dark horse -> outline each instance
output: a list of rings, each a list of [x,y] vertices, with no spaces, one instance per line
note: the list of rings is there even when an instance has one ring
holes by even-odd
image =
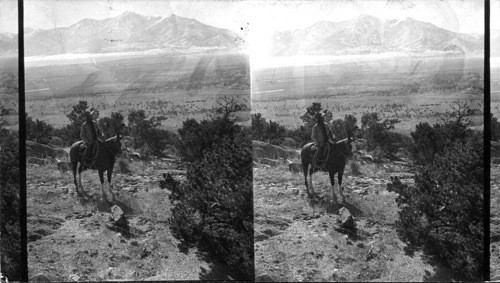
[[[101,184],[102,197],[107,199],[104,187],[104,172],[107,171],[107,176],[108,186],[113,201],[114,197],[112,190],[111,180],[114,164],[116,160],[116,156],[119,156],[122,152],[122,150],[126,150],[125,145],[118,133],[115,137],[110,138],[103,142],[99,141],[98,149],[95,164],[95,170],[97,168]],[[82,161],[83,157],[81,154],[81,145],[84,141],[80,141],[73,144],[70,149],[70,157],[74,178],[74,182],[78,196],[87,196],[83,188],[81,180],[81,174],[84,169]],[[79,177],[79,181],[77,184],[76,173],[78,164],[81,164],[78,168]],[[79,190],[79,185],[81,188],[81,193]]]
[[[352,157],[352,141],[350,137],[349,138],[333,143],[329,142],[330,149],[325,165],[321,170],[329,173],[330,180],[332,187],[332,197],[336,196],[338,203],[343,204],[343,198],[341,186],[344,169],[348,158]],[[304,146],[301,151],[301,158],[307,192],[308,196],[310,197],[315,195],[312,180],[312,174],[320,170],[318,168],[313,168],[312,163],[313,156],[317,149],[313,145],[315,144],[311,142]],[[338,196],[335,192],[335,185],[334,174],[338,173],[339,192]],[[312,194],[309,193],[309,187],[307,179],[308,173],[309,175],[310,181],[309,181]]]

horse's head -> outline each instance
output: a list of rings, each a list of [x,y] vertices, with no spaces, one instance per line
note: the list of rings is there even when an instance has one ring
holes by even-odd
[[[348,138],[337,142],[336,144],[340,146],[338,147],[340,151],[344,157],[348,158],[352,157],[353,153],[352,152],[353,146],[351,137],[349,136]]]
[[[120,149],[119,151],[120,155],[123,151],[127,151],[127,149],[125,141],[121,135],[119,134],[117,134],[116,138],[118,144],[119,142],[119,147]]]
[[[120,133],[124,125],[122,124],[121,126],[116,129],[115,130],[117,134],[113,137],[106,140],[106,145],[111,152],[116,156],[120,156],[121,155],[123,151],[127,151],[125,141]]]
[[[346,143],[346,150],[348,153],[347,155],[349,158],[352,157],[353,153],[353,146],[351,137],[349,136]]]

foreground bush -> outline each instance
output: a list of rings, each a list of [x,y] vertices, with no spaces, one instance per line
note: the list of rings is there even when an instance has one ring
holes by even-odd
[[[46,122],[36,119],[35,122],[31,116],[30,118],[26,112],[26,125],[25,123],[26,131],[26,139],[29,140],[34,141],[38,143],[44,144],[48,144],[52,136],[52,132],[54,131],[54,127]]]
[[[499,141],[500,139],[500,123],[497,118],[493,116],[494,115],[490,113],[491,129],[491,140],[494,141]]]
[[[367,150],[370,151],[380,148],[384,157],[394,159],[399,147],[405,144],[405,138],[400,134],[393,132],[396,124],[400,122],[398,119],[384,119],[383,122],[376,112],[371,113],[363,113],[361,120],[361,129],[362,137],[367,140]]]
[[[213,151],[209,153],[203,161],[189,167],[188,172],[188,182],[182,185],[166,178],[163,184],[172,191],[170,198],[174,204],[171,221],[171,228],[173,235],[182,241],[186,247],[197,245],[201,250],[207,250],[236,270],[242,273],[246,279],[251,279],[253,274],[253,219],[251,166],[252,162],[251,152],[247,146],[243,147],[239,145],[222,144]]]
[[[251,134],[250,130],[236,125],[230,114],[225,113],[219,117],[199,122],[192,119],[186,121],[179,131],[180,141],[179,149],[183,160],[188,162],[187,181],[183,183],[176,182],[170,175],[165,175],[160,187],[171,190],[170,200],[173,204],[172,215],[170,219],[170,228],[174,236],[180,240],[183,246],[187,248],[195,246],[200,250],[209,252],[212,256],[224,262],[240,275],[241,279],[251,280],[254,274],[253,229],[252,170],[252,159]]]
[[[202,160],[204,156],[204,152],[213,150],[214,145],[216,145],[217,141],[235,136],[238,127],[230,120],[220,118],[211,121],[207,120],[204,120],[200,122],[194,119],[189,119],[183,122],[183,127],[178,130],[180,139],[177,146],[183,160],[187,162],[196,162]]]
[[[21,251],[20,239],[19,198],[19,168],[18,133],[14,131],[8,131],[4,129],[0,129],[0,202],[0,227],[1,231],[0,250],[2,257],[1,265],[2,269],[2,274],[6,276],[12,281],[19,281],[21,273],[20,251]]]
[[[388,190],[399,193],[396,202],[401,209],[399,213],[400,219],[397,224],[397,230],[403,240],[409,243],[414,247],[422,247],[436,257],[449,265],[455,274],[463,279],[480,280],[483,272],[483,223],[485,215],[483,213],[483,146],[482,133],[474,133],[470,132],[465,136],[436,154],[432,161],[421,167],[416,175],[415,186],[404,185],[397,179],[388,185]]]
[[[437,154],[441,153],[447,148],[457,143],[466,139],[473,134],[473,130],[467,129],[470,124],[469,117],[475,115],[477,111],[469,109],[466,102],[456,102],[454,105],[455,107],[453,112],[448,114],[452,119],[441,124],[435,124],[432,126],[426,122],[424,123],[420,123],[416,126],[415,131],[410,133],[411,137],[413,141],[410,150],[413,160],[419,165],[427,165],[433,162]]]
[[[281,125],[277,122],[270,121],[266,121],[266,119],[262,117],[261,113],[251,114],[252,120],[252,139],[255,140],[267,142],[276,145],[280,145],[284,141],[287,130],[284,126]]]

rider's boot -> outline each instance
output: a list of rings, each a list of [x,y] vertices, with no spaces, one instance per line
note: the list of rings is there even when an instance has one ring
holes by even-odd
[[[91,150],[90,149],[91,145],[87,145],[82,155],[82,165],[83,170],[88,169],[90,167],[89,164],[92,157],[88,155],[92,155],[91,154]],[[89,153],[90,151],[90,154]]]

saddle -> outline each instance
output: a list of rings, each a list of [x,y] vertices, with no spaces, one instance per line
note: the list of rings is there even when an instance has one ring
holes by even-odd
[[[311,148],[311,158],[312,162],[311,163],[313,167],[319,169],[319,170],[323,169],[326,165],[328,158],[330,150],[330,143],[327,143],[320,149],[318,145],[314,144]]]
[[[92,147],[92,152],[86,152],[89,145],[83,142],[79,145],[78,149],[78,153],[82,161],[83,167],[84,169],[88,168],[92,169],[96,169],[95,162],[97,158],[97,154],[98,150],[99,147],[98,142],[94,143]]]
[[[83,141],[78,145],[77,150],[79,155],[82,156],[82,155],[87,147],[87,146]]]

